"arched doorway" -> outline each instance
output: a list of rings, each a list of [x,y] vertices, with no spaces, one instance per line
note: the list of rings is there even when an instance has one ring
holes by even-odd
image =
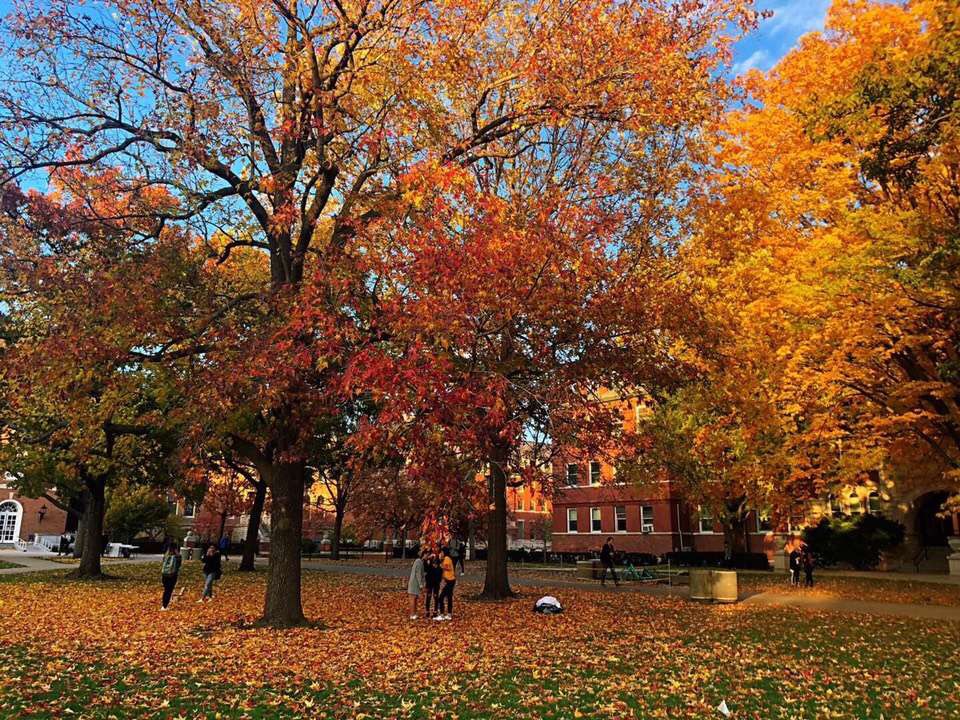
[[[939,517],[943,504],[950,495],[947,491],[933,491],[919,496],[914,502],[915,511],[914,530],[920,542],[922,547],[944,547],[948,545],[947,538],[954,534],[953,521],[952,517]]]
[[[11,500],[0,502],[0,543],[6,544],[13,543],[19,538],[20,529],[22,517],[22,506],[17,501]]]

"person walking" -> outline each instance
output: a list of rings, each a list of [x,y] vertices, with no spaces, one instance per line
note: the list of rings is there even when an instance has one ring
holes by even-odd
[[[791,585],[796,587],[800,585],[801,553],[799,547],[794,547],[789,556],[789,566],[791,577]]]
[[[804,586],[810,588],[814,586],[813,572],[814,570],[815,562],[813,554],[809,547],[804,547],[802,555],[802,565],[805,575]]]
[[[601,573],[601,585],[605,586],[607,569],[609,569],[614,581],[616,587],[619,587],[619,580],[614,567],[615,550],[613,544],[613,537],[608,537],[600,552],[600,558],[603,569]]]
[[[465,548],[462,542],[455,536],[451,538],[450,545],[450,555],[455,568],[456,569],[459,565],[460,575],[464,574],[464,562]]]
[[[214,582],[222,577],[222,568],[221,555],[215,546],[211,544],[202,559],[203,567],[203,572],[205,580],[203,592],[199,602],[212,600],[213,596],[213,586]]]
[[[162,558],[161,569],[161,580],[163,588],[161,607],[162,612],[168,610],[174,589],[177,583],[179,571],[182,563],[182,559],[179,548],[175,543],[171,543],[168,547]]]
[[[418,619],[418,614],[419,598],[426,585],[426,574],[424,560],[425,553],[421,553],[414,561],[412,565],[408,583],[407,593],[411,598],[411,612],[410,619],[414,620]]]
[[[439,613],[439,597],[440,589],[443,573],[440,563],[435,553],[429,553],[426,559],[425,572],[425,579],[426,591],[424,603],[425,607],[425,617],[436,617]]]
[[[433,619],[437,620],[452,620],[453,612],[453,597],[456,580],[456,574],[453,561],[451,557],[449,548],[443,548],[442,572],[443,586],[439,594],[438,603],[440,614]],[[446,607],[446,613],[444,613],[444,607]]]
[[[228,535],[225,534],[220,537],[219,543],[219,550],[221,555],[224,560],[228,560],[228,553],[230,549],[230,539]]]

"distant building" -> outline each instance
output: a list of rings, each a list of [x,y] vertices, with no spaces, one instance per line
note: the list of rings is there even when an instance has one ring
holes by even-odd
[[[0,477],[0,547],[18,547],[25,550],[27,545],[32,546],[38,538],[58,538],[62,534],[76,530],[75,522],[69,527],[69,514],[44,498],[29,498],[18,495],[8,477]]]

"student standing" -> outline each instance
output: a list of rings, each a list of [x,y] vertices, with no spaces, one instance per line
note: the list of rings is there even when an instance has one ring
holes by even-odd
[[[202,560],[203,564],[203,570],[205,581],[203,592],[199,602],[206,600],[212,600],[213,594],[213,586],[214,582],[222,577],[222,567],[221,556],[217,549],[214,545],[210,545]]]
[[[219,542],[219,550],[222,558],[228,560],[228,553],[230,549],[230,540],[227,535],[223,535]]]
[[[801,553],[799,548],[795,547],[789,554],[789,567],[791,575],[791,584],[795,587],[800,585]]]
[[[813,554],[808,547],[805,546],[802,557],[802,565],[805,575],[805,579],[804,586],[811,588],[814,586],[813,574],[815,561]]]
[[[424,557],[425,553],[421,553],[414,561],[411,569],[407,591],[411,598],[411,611],[410,620],[417,620],[418,614],[419,597],[426,584]]]
[[[425,572],[425,583],[426,587],[425,604],[425,617],[436,617],[439,613],[439,595],[443,572],[439,560],[435,554],[431,553],[427,557]],[[431,600],[432,602],[432,616],[431,613]]]
[[[442,564],[442,570],[443,586],[440,592],[438,603],[440,614],[433,619],[437,620],[452,620],[453,606],[453,595],[456,582],[456,574],[453,561],[448,548],[444,548]],[[446,613],[443,612],[446,605]]]
[[[175,587],[177,582],[182,560],[179,549],[173,542],[166,551],[162,559],[161,572],[161,578],[163,589],[161,608],[162,612],[167,610]]]
[[[614,580],[615,586],[619,586],[619,581],[614,566],[614,554],[613,537],[608,537],[600,553],[600,558],[603,569],[601,575],[601,585],[605,585],[606,575],[608,568]]]

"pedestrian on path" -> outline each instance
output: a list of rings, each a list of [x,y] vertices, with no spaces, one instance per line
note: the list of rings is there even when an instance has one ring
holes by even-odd
[[[178,580],[178,576],[182,562],[182,559],[179,548],[175,543],[171,543],[163,557],[161,567],[161,578],[163,589],[161,605],[161,611],[167,611],[173,592]]]
[[[459,567],[461,575],[464,573],[464,562],[465,548],[462,542],[455,535],[450,542],[450,555],[455,568]]]
[[[228,535],[224,534],[220,539],[219,544],[219,550],[221,555],[224,560],[229,560],[228,555],[230,548],[230,539]]]
[[[443,552],[442,569],[443,586],[440,592],[438,602],[440,614],[433,619],[437,620],[452,620],[453,612],[453,597],[456,580],[456,574],[453,561],[451,557],[449,548],[444,548]],[[446,613],[444,613],[444,607],[446,607]]]
[[[795,547],[789,554],[789,567],[791,575],[791,586],[799,587],[800,583],[801,553],[799,547]]]
[[[614,561],[615,551],[612,537],[608,537],[602,548],[600,555],[601,563],[603,567],[601,574],[601,585],[605,586],[607,569],[609,569],[614,580],[615,586],[619,587],[619,580],[614,567]]]
[[[202,596],[198,602],[202,602],[206,600],[212,600],[213,596],[213,585],[215,581],[221,579],[222,575],[222,567],[221,556],[216,547],[211,544],[207,549],[207,551],[202,560],[203,564],[203,572],[205,580]]]
[[[407,593],[411,598],[411,612],[410,619],[414,620],[418,619],[419,598],[426,585],[424,557],[426,553],[422,552],[414,561],[412,565],[408,583]],[[425,604],[429,601],[425,599]]]
[[[802,564],[805,576],[804,586],[810,588],[814,586],[813,574],[815,563],[813,553],[806,545],[803,549],[802,560]]]

